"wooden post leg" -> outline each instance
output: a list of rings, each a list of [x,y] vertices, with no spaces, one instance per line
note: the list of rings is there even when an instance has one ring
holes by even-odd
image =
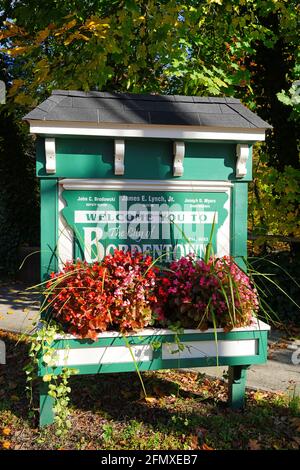
[[[230,366],[229,369],[229,385],[228,383],[229,391],[228,389],[229,395],[229,406],[233,409],[238,409],[243,408],[245,399],[246,376],[247,370],[249,366]]]
[[[53,411],[54,399],[48,395],[48,383],[46,382],[41,382],[39,387],[40,399],[40,414],[39,423],[40,427],[47,426],[45,425],[53,424],[54,420],[54,415]]]

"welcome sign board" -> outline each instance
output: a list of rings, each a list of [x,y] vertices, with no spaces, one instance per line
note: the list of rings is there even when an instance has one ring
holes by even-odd
[[[203,256],[212,233],[213,250],[215,254],[226,254],[229,250],[229,217],[230,207],[229,203],[230,195],[228,188],[214,187],[200,189],[199,185],[191,191],[187,191],[183,188],[177,188],[174,183],[171,189],[162,189],[158,186],[156,190],[152,185],[151,189],[126,189],[108,189],[99,185],[99,189],[90,189],[89,186],[77,188],[74,182],[70,189],[63,188],[61,195],[64,204],[61,213],[66,225],[72,233],[73,257],[83,258],[88,262],[99,260],[116,249],[137,251],[149,254],[155,259],[159,258],[163,261],[169,262],[193,252],[198,257]]]

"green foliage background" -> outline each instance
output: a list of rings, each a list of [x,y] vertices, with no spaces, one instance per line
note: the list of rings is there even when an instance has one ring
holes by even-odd
[[[26,127],[18,122],[15,116],[0,108],[0,180],[1,184],[0,199],[0,273],[4,276],[13,273],[16,269],[20,261],[18,250],[21,245],[25,244],[32,245],[38,245],[39,241],[39,210],[38,187],[35,178],[35,163],[33,145],[32,141],[28,136]]]
[[[269,282],[262,276],[256,276],[256,282],[264,293],[265,297],[264,299],[271,308],[276,314],[278,318],[286,324],[291,323],[300,327],[299,307],[300,303],[300,258],[287,251],[276,251],[257,258],[250,258],[250,263],[257,272],[268,274],[274,284]],[[276,284],[283,290],[279,290]]]

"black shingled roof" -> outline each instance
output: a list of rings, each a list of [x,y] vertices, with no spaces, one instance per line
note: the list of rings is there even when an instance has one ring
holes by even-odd
[[[100,123],[147,125],[169,125],[194,126],[259,129],[271,128],[271,126],[245,107],[238,99],[228,98],[169,95],[140,94],[97,92],[93,91],[89,92],[57,90],[52,92],[52,95],[24,117],[25,120],[34,120],[72,122]]]

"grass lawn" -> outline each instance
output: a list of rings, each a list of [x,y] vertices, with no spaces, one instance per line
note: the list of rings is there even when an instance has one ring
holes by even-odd
[[[165,371],[142,373],[148,396],[146,400],[141,396],[141,387],[137,374],[133,373],[72,377],[70,382],[72,387],[71,402],[71,429],[65,437],[57,437],[53,426],[40,430],[38,426],[38,406],[37,395],[34,399],[33,411],[28,409],[28,403],[25,393],[25,374],[22,369],[28,360],[26,341],[19,341],[18,335],[0,331],[0,339],[5,341],[7,349],[7,365],[0,365],[0,449],[61,449],[158,450],[191,450],[248,449],[252,450],[267,449],[300,449],[300,408],[299,399],[262,391],[247,390],[247,405],[244,411],[232,411],[226,407],[227,395],[226,383],[219,380],[212,380],[201,374],[195,372]]]

